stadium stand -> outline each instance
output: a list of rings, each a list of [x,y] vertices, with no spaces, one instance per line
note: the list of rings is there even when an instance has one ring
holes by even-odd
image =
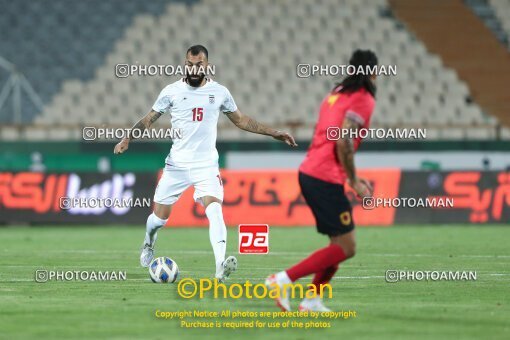
[[[508,33],[510,30],[504,28],[502,24],[502,20],[499,19],[505,16],[504,12],[506,11],[505,8],[510,8],[510,2],[506,1],[507,0],[500,1],[495,5],[491,5],[490,1],[486,0],[466,0],[465,2],[474,12],[486,25],[495,35],[500,42],[504,45],[510,48],[510,42],[508,38]]]
[[[510,50],[510,41],[508,38],[510,35],[510,0],[488,0],[489,3],[493,10],[494,15],[501,24],[501,27],[504,32],[506,39],[507,46]]]
[[[36,2],[29,0],[0,0],[0,30],[3,34],[0,40],[0,56],[15,64],[17,70],[26,76],[45,104],[60,90],[64,80],[73,79],[88,81],[94,76],[94,70],[101,65],[114,44],[122,35],[124,31],[131,23],[135,15],[142,13],[157,15],[162,12],[168,2],[164,0],[156,0],[135,2],[116,0],[87,0],[87,2],[60,0],[41,0]],[[38,110],[24,97],[22,123],[31,122]],[[0,119],[4,123],[16,123],[6,110]],[[0,80],[3,80],[2,73],[0,73]]]
[[[434,2],[415,0],[389,0],[392,8],[398,18],[404,22],[409,30],[415,33],[418,38],[426,44],[430,51],[440,56],[446,66],[456,69],[461,78],[467,83],[472,92],[473,98],[478,104],[482,105],[486,113],[498,118],[504,124],[510,124],[510,118],[508,114],[510,110],[510,94],[507,88],[507,80],[510,75],[509,51],[499,43],[487,26],[460,0],[446,0],[439,2]],[[490,124],[494,119],[487,115],[486,122]],[[460,23],[464,29],[461,30],[456,29]],[[483,128],[479,127],[476,131],[482,133]]]
[[[335,81],[334,77],[316,76],[303,80],[296,76],[296,64],[345,64],[354,48],[369,48],[378,53],[380,64],[397,65],[397,75],[378,78],[377,105],[373,120],[374,127],[427,127],[428,139],[487,139],[496,137],[498,121],[493,117],[486,115],[472,98],[467,85],[452,68],[448,67],[394,17],[387,0],[319,0],[312,2],[304,0],[259,0],[250,2],[203,0],[198,2],[171,3],[162,8],[164,1],[130,2],[128,7],[118,7],[98,1],[97,7],[70,2],[67,7],[60,4],[58,15],[70,23],[77,17],[84,18],[83,23],[73,34],[57,39],[48,34],[54,21],[38,16],[39,38],[48,43],[35,49],[65,47],[65,53],[56,53],[61,59],[56,63],[49,53],[39,57],[38,66],[28,70],[35,88],[48,101],[43,112],[33,118],[34,127],[2,129],[2,138],[56,139],[81,138],[81,127],[105,125],[129,127],[148,110],[163,87],[178,78],[161,76],[133,76],[121,79],[114,76],[116,64],[179,65],[183,63],[186,47],[199,42],[210,48],[210,62],[216,64],[216,79],[230,88],[240,108],[261,121],[292,129],[299,139],[310,139],[319,103]],[[259,136],[241,133],[225,119],[220,119],[219,140],[251,139],[257,140]],[[25,31],[18,29],[11,39],[23,39]],[[70,128],[37,128],[49,124],[65,125]],[[29,57],[21,60],[22,65],[34,62]],[[96,14],[88,17],[86,10],[94,10]],[[35,42],[27,41],[27,45],[34,47]],[[79,38],[82,44],[72,44]],[[66,17],[67,11],[75,16]]]

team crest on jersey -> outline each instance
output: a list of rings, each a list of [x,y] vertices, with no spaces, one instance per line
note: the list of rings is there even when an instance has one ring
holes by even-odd
[[[214,104],[215,103],[215,99],[214,95],[209,95],[209,102],[210,104]]]

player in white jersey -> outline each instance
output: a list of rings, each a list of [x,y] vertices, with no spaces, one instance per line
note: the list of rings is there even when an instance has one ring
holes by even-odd
[[[185,190],[193,184],[194,190],[194,199],[205,207],[205,212],[209,221],[209,235],[215,258],[216,268],[215,277],[222,282],[237,268],[237,259],[231,255],[225,260],[226,244],[226,228],[222,214],[223,188],[218,166],[218,153],[216,149],[217,123],[221,111],[239,128],[251,132],[270,136],[286,143],[291,146],[296,146],[295,140],[290,134],[267,127],[240,112],[232,96],[227,88],[206,77],[204,70],[208,70],[208,50],[199,44],[188,48],[185,64],[187,72],[186,77],[169,85],[163,89],[149,113],[133,126],[131,131],[148,129],[162,114],[170,113],[172,128],[181,130],[183,139],[175,139],[165,162],[165,167],[154,196],[154,212],[147,218],[146,231],[140,262],[142,266],[147,267],[154,257],[154,247],[157,236],[157,230],[166,224],[173,206]],[[127,150],[131,138],[125,138],[115,146],[114,153],[121,153]]]

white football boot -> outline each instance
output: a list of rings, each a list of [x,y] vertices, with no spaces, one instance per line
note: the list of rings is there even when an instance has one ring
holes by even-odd
[[[236,257],[232,256],[228,256],[223,262],[221,266],[217,271],[215,277],[218,281],[218,282],[222,283],[229,277],[231,273],[237,270],[237,261]]]
[[[290,295],[290,287],[284,288],[284,284],[278,280],[276,274],[269,276],[265,281],[265,285],[270,289],[279,289],[279,293],[275,300],[278,307],[283,311],[291,311],[289,295]]]
[[[309,299],[307,298],[303,299],[299,306],[299,311],[308,311],[325,312],[329,312],[332,310],[324,306],[322,299],[319,297],[314,297],[316,298]]]
[[[142,267],[149,267],[149,266],[152,261],[154,257],[154,248],[152,247],[148,244],[144,244],[144,245],[141,252],[140,259],[140,263]]]

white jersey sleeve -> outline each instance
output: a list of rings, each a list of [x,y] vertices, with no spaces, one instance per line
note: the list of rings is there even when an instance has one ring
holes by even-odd
[[[224,113],[234,112],[238,109],[233,97],[230,92],[226,87],[224,87],[226,94],[225,92],[225,97],[220,108],[220,110]]]
[[[171,87],[167,85],[160,93],[152,108],[152,110],[153,110],[162,114],[167,113],[171,110],[172,104],[171,91]]]

